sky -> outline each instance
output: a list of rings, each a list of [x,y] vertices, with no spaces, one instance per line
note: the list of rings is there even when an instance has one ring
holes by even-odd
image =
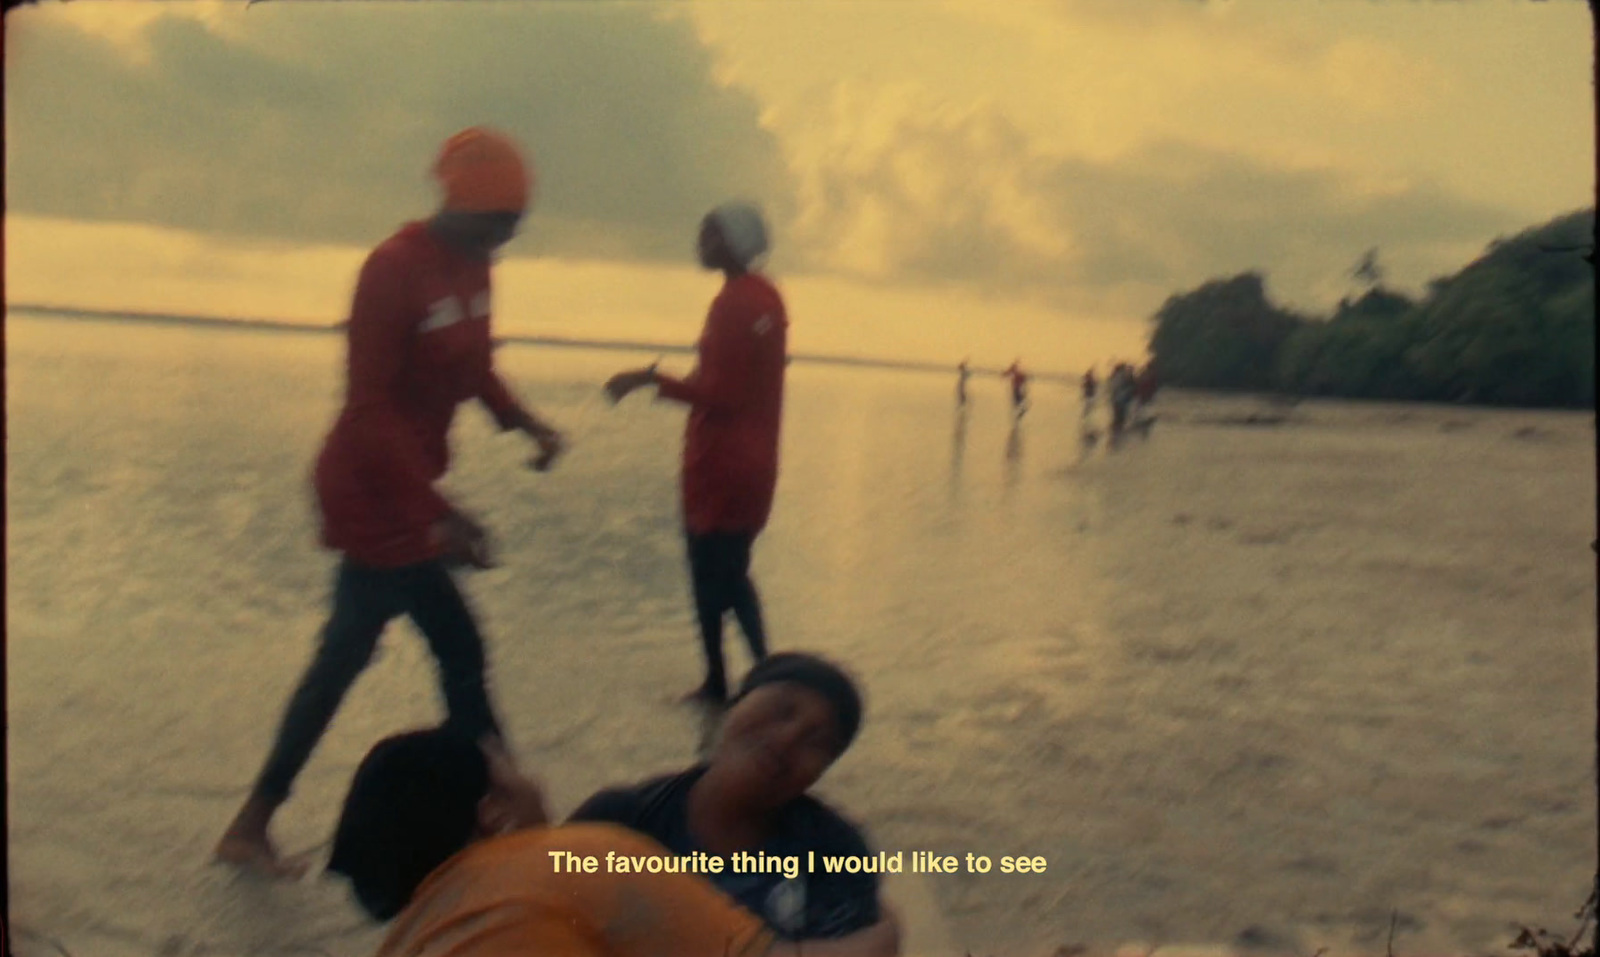
[[[380,2],[82,0],[16,9],[5,20],[6,290],[8,301],[330,323],[342,320],[362,257],[402,222],[427,216],[438,199],[426,172],[441,141],[466,125],[493,124],[523,143],[537,167],[537,204],[496,270],[495,322],[502,332],[692,342],[719,279],[693,266],[695,228],[706,209],[731,196],[758,200],[773,223],[772,274],[786,294],[794,351],[847,354],[1067,370],[1141,353],[1151,316],[1167,298],[1213,279],[1258,269],[1278,302],[1315,314],[1355,289],[1349,271],[1374,246],[1390,285],[1411,293],[1472,260],[1489,242],[1593,203],[1595,159],[1591,16],[1583,0],[523,0]]]

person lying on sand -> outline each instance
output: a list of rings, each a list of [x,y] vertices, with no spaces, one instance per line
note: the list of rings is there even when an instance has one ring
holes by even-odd
[[[750,671],[725,717],[708,762],[634,786],[601,790],[582,804],[568,821],[611,822],[648,835],[677,854],[764,854],[767,860],[798,856],[871,856],[860,830],[807,792],[849,746],[861,725],[862,700],[852,680],[834,664],[811,654],[786,652],[770,655]],[[877,874],[824,873],[789,875],[780,872],[711,875],[712,882],[760,916],[784,938],[798,940],[830,938],[871,926],[879,920]]]
[[[695,957],[800,957],[799,945],[779,941],[762,921],[700,877],[690,873],[613,873],[604,864],[591,873],[555,863],[565,853],[591,858],[667,856],[669,852],[651,839],[610,824],[549,825],[541,790],[498,751],[447,727],[400,734],[379,742],[360,763],[342,810],[328,870],[348,878],[357,901],[375,919],[394,922],[376,957],[509,957],[533,953],[545,957]],[[868,928],[837,940],[805,944],[806,957],[893,957],[899,951],[899,926],[887,908],[884,917]]]

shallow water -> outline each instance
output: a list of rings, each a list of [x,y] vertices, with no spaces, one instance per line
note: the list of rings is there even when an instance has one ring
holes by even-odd
[[[1154,434],[1111,453],[1079,443],[1077,399],[1065,387],[1040,385],[1021,428],[1011,430],[1001,380],[983,384],[965,417],[952,413],[953,378],[797,365],[791,368],[778,507],[754,559],[775,647],[820,649],[849,663],[870,695],[865,732],[821,787],[886,849],[1048,857],[1047,874],[929,877],[954,942],[977,953],[1045,952],[1062,943],[1236,941],[1301,952],[1380,949],[1397,909],[1396,952],[1503,951],[1513,920],[1562,929],[1587,893],[1594,862],[1595,477],[1593,415],[1340,403],[1302,403],[1279,425],[1238,425],[1246,413],[1280,415],[1256,400],[1163,394]],[[323,619],[333,561],[317,548],[306,474],[340,392],[341,340],[332,336],[7,319],[8,664],[12,913],[21,945],[86,954],[368,953],[378,938],[332,882],[271,887],[205,865],[208,850],[249,783]],[[518,392],[573,435],[571,456],[546,476],[522,469],[527,447],[470,409],[458,420],[452,494],[490,524],[503,565],[465,580],[490,639],[495,690],[515,745],[563,814],[598,786],[682,765],[695,755],[697,722],[670,702],[700,676],[675,510],[681,411],[637,396],[610,410],[597,384],[632,356],[511,347],[499,359]],[[375,738],[438,716],[429,657],[407,625],[394,625],[275,825],[290,850],[322,845],[355,762]],[[731,623],[727,646],[736,674],[747,660]]]

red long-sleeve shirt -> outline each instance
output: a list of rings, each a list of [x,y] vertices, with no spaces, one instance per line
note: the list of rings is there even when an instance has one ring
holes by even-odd
[[[698,361],[695,370],[683,380],[658,375],[658,396],[688,404],[691,409],[686,429],[682,477],[682,504],[686,527],[693,535],[714,532],[760,532],[770,516],[776,484],[786,353],[787,318],[780,294],[768,279],[757,274],[746,274],[729,280],[713,302],[698,345]]]
[[[503,430],[514,426],[522,409],[492,368],[489,264],[457,254],[431,235],[422,223],[409,223],[370,254],[361,272],[348,325],[348,384],[344,405],[324,444],[313,475],[322,521],[322,541],[357,563],[374,567],[401,567],[439,556],[430,528],[450,507],[433,486],[449,465],[448,433],[457,405],[475,397],[484,403]]]

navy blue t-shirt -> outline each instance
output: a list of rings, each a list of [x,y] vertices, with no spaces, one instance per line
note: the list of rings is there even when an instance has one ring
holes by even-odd
[[[749,854],[763,853],[768,857],[798,857],[800,874],[792,880],[783,873],[736,874],[727,862],[722,873],[705,875],[712,883],[762,919],[782,938],[793,940],[839,937],[870,926],[879,920],[877,874],[823,873],[823,856],[867,856],[872,853],[858,829],[820,801],[804,795],[782,809],[772,838]],[[584,802],[568,820],[615,823],[651,837],[678,855],[705,851],[690,834],[688,823],[688,793],[706,769],[702,764],[683,772],[656,778],[636,786],[601,790]],[[807,873],[808,852],[815,852],[817,873]]]

